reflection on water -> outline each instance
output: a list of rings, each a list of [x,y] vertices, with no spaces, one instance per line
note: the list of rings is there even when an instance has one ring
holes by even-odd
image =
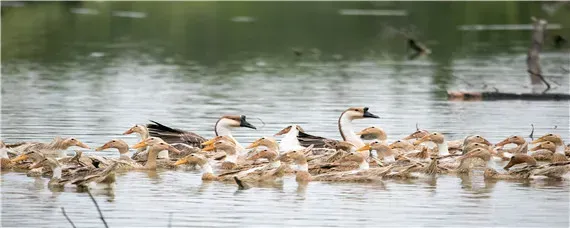
[[[542,15],[536,3],[504,2],[460,2],[438,3],[399,2],[227,3],[203,2],[150,3],[144,2],[81,2],[77,3],[26,3],[19,8],[2,8],[2,139],[8,142],[24,140],[49,141],[56,135],[77,137],[92,147],[99,146],[113,138],[125,139],[131,146],[137,141],[136,137],[119,135],[136,123],[142,124],[152,120],[212,137],[214,122],[223,114],[245,114],[259,130],[239,129],[234,132],[238,141],[248,143],[259,137],[271,135],[294,122],[313,134],[339,139],[336,122],[341,111],[351,106],[369,106],[381,119],[354,121],[357,129],[375,125],[387,130],[390,142],[415,130],[416,122],[421,128],[440,131],[451,141],[478,132],[494,142],[513,134],[527,136],[533,123],[536,135],[552,132],[569,139],[569,103],[548,101],[448,102],[444,95],[447,89],[494,90],[517,92],[529,91],[525,62],[529,31],[463,31],[456,29],[461,25],[526,24],[531,15]],[[240,191],[234,183],[201,182],[199,171],[130,172],[118,176],[115,190],[93,191],[110,227],[173,226],[329,226],[345,227],[386,225],[391,226],[533,226],[568,227],[568,182],[534,182],[484,181],[481,172],[428,179],[393,181],[370,184],[312,183],[299,185],[291,178],[276,186],[263,186]],[[68,225],[59,210],[62,206],[78,227],[102,227],[89,195],[70,187],[56,192],[47,188],[47,179],[26,177],[24,173],[2,172],[2,227],[60,227]],[[567,52],[546,46],[541,57],[544,72],[558,82],[555,92],[568,92],[568,72],[562,69],[569,61]],[[430,46],[433,54],[411,59],[400,33],[404,29]],[[569,37],[568,11],[562,8],[546,19],[561,27],[548,31]],[[342,9],[364,9],[373,12],[403,11],[408,16],[339,15]],[[97,152],[88,150],[88,154],[119,156],[113,151]]]

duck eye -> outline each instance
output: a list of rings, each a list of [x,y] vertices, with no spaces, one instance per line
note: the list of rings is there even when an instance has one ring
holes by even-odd
[[[72,137],[71,141],[75,141],[74,137],[73,139]]]
[[[114,140],[112,140],[112,142],[117,142]]]
[[[553,136],[553,134],[548,134],[548,136]]]
[[[433,135],[437,135],[437,133],[433,133]]]

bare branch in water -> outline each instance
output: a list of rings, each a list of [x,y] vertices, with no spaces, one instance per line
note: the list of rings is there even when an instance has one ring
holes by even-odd
[[[103,222],[106,228],[108,228],[108,225],[101,211],[97,202],[88,189],[87,192],[89,196],[95,205],[98,212],[100,216],[100,218]]]
[[[547,87],[547,88],[541,93],[544,94],[551,89],[551,86],[546,80],[542,74],[533,72],[530,70],[526,71],[530,74],[535,76],[539,78]]]
[[[417,122],[416,123],[416,131],[419,131],[419,126]]]
[[[65,211],[64,207],[61,207],[61,210],[64,216],[71,225],[73,228],[77,228],[76,227],[74,223],[72,221],[68,216]]]
[[[531,124],[532,129],[531,132],[529,136],[531,139],[532,140],[534,140],[533,137],[534,132],[535,128],[534,130],[534,126],[535,125]]]

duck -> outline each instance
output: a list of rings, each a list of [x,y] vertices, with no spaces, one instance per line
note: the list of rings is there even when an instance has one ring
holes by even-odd
[[[531,152],[531,156],[538,161],[551,161],[552,157],[556,150],[556,146],[553,142],[549,141],[545,141],[540,143],[536,146],[530,149]]]
[[[492,146],[492,143],[491,143],[485,138],[480,135],[476,134],[474,135],[470,135],[466,137],[465,138],[458,146],[460,147],[460,150],[462,150],[462,154],[464,154],[472,150],[472,149],[465,147],[469,147],[472,144],[476,143],[485,145],[490,146]],[[491,148],[487,148],[485,149],[489,149]]]
[[[43,154],[44,155],[57,158],[66,156],[64,151],[71,147],[75,146],[87,149],[90,149],[87,145],[73,137],[67,138],[56,137],[49,143],[26,143],[11,149],[17,154],[23,154],[30,151],[35,151]]]
[[[280,150],[280,144],[277,144],[276,140],[274,138],[268,137],[263,137],[256,140],[246,147],[246,149],[253,149],[262,146],[277,152],[278,154]]]
[[[143,125],[137,124],[135,124],[135,125],[124,132],[123,131],[123,135],[129,135],[135,133],[138,135],[140,139],[138,140],[140,141],[144,140],[150,137],[149,131],[147,127]],[[139,160],[138,155],[139,157],[139,153],[145,152],[147,148],[140,148],[133,154],[132,159],[136,159]]]
[[[70,182],[75,185],[79,188],[90,189],[115,189],[116,176],[115,172],[119,165],[116,161],[112,164],[99,172],[93,174],[77,177]]]
[[[534,144],[549,141],[554,143],[556,147],[555,152],[552,156],[551,161],[554,162],[561,162],[568,161],[568,159],[565,155],[566,146],[565,145],[561,137],[560,136],[555,134],[550,133],[545,135],[544,135],[537,139],[532,141],[531,143]]]
[[[370,113],[368,107],[353,107],[345,110],[340,116],[338,120],[338,128],[343,141],[353,144],[357,149],[365,145],[361,138],[357,136],[353,129],[352,121],[356,119],[371,118],[380,118],[376,115]],[[298,139],[301,145],[302,146],[306,147],[313,144],[315,148],[334,148],[334,146],[339,140],[328,139],[323,137],[315,136],[303,132],[299,132]]]
[[[144,147],[148,147],[148,158],[145,165],[141,167],[135,167],[136,169],[151,170],[155,170],[158,168],[172,168],[170,160],[161,159],[157,161],[158,152],[165,150],[176,153],[180,153],[181,152],[174,147],[158,138],[150,137],[132,146],[133,149],[143,148]]]
[[[238,169],[238,162],[239,155],[238,153],[237,142],[230,137],[225,138],[221,137],[215,141],[207,146],[208,147],[203,148],[203,151],[223,151],[226,155],[223,162],[222,161],[220,168],[222,169],[229,170]]]
[[[208,159],[205,155],[196,153],[185,156],[174,163],[175,167],[183,164],[196,165],[200,167],[202,172],[201,179],[204,181],[220,181],[224,182],[231,181],[235,181],[234,176],[238,176],[238,178],[243,178],[249,174],[262,170],[259,166],[253,169],[242,170],[232,171],[226,172],[219,175],[215,175],[213,169]]]
[[[127,143],[125,141],[118,139],[112,139],[101,146],[95,149],[97,151],[102,151],[106,149],[114,148],[118,150],[119,154],[119,158],[117,159],[112,159],[114,162],[118,164],[118,169],[121,170],[126,170],[138,168],[142,167],[142,165],[138,163],[134,160],[128,155],[129,151],[129,147]],[[140,147],[143,148],[145,147]]]
[[[295,172],[295,180],[300,183],[304,183],[312,181],[321,181],[344,182],[365,182],[380,181],[384,175],[390,172],[393,166],[389,166],[381,168],[370,168],[368,163],[360,152],[351,152],[343,157],[342,161],[350,161],[358,163],[358,168],[354,170],[334,172],[316,175],[314,176],[310,174],[308,163],[303,151],[292,151],[282,155],[280,159],[283,161],[293,163]]]
[[[301,145],[298,139],[299,132],[304,132],[303,128],[302,128],[298,125],[293,124],[286,127],[274,135],[275,136],[285,135],[281,140],[278,146],[280,150],[284,152],[284,151],[299,150],[306,148],[302,146]]]
[[[359,135],[362,140],[376,140],[385,143],[387,139],[387,135],[385,131],[382,128],[374,126],[372,126],[363,129],[357,133],[355,135]]]
[[[5,144],[1,139],[0,141],[0,169],[3,170],[9,170],[13,167],[13,163],[8,155],[8,150]]]
[[[150,121],[153,123],[147,125],[151,136],[159,137],[168,143],[182,143],[194,147],[199,147],[201,143],[205,142],[206,138],[194,133],[178,129],[174,129],[158,123],[154,121]],[[218,119],[215,125],[214,130],[216,136],[227,136],[231,138],[236,142],[236,146],[239,153],[243,154],[247,152],[243,146],[233,137],[231,132],[232,128],[241,127],[256,129],[256,127],[247,121],[245,115],[237,116],[239,115],[225,115]]]
[[[50,157],[47,157],[39,161],[30,167],[31,169],[39,168],[44,165],[48,165],[51,168],[52,172],[52,176],[48,182],[48,187],[53,188],[55,187],[60,188],[64,187],[64,186],[72,180],[70,180],[71,176],[69,175],[65,178],[62,177],[62,168],[59,162],[55,159]]]
[[[559,162],[555,162],[539,166],[536,160],[532,156],[525,154],[515,154],[508,163],[503,169],[509,172],[505,173],[500,173],[495,170],[486,170],[484,176],[485,178],[492,179],[507,179],[511,180],[522,179],[540,179],[544,178],[561,179],[568,179],[570,176],[567,175],[570,170],[570,161]],[[519,164],[525,164],[526,166],[516,169],[511,170],[511,168]]]
[[[378,158],[383,159],[383,163],[389,164],[394,163],[396,162],[395,155],[395,154],[391,148],[386,144],[382,142],[378,141],[374,141],[361,147],[356,150],[358,152],[366,152],[362,154],[364,156],[370,152],[374,158]]]
[[[521,136],[516,135],[512,135],[498,143],[494,146],[501,148],[508,144],[515,144],[516,146],[515,148],[509,149],[504,149],[502,150],[511,154],[526,154],[528,151],[528,142]]]

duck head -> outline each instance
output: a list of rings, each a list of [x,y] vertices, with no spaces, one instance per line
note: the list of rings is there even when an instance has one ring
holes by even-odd
[[[357,133],[356,134],[356,135],[360,135],[360,138],[366,140],[372,140],[376,139],[381,141],[385,141],[387,139],[387,135],[385,131],[381,128],[373,126],[364,129]]]
[[[126,151],[128,152],[129,147],[127,143],[125,141],[118,139],[112,139],[103,145],[95,149],[96,151],[100,151],[111,148],[115,148],[119,150],[119,152],[123,152]]]
[[[82,148],[89,149],[89,146],[88,146],[82,142],[72,137],[65,139],[62,143],[66,149],[67,148],[74,146],[80,147]]]
[[[434,132],[427,135],[426,135],[418,140],[417,139],[414,143],[414,145],[418,145],[424,142],[429,141],[433,142],[437,144],[441,144],[445,142],[445,138],[444,135],[438,132]]]
[[[289,133],[292,128],[294,127],[297,131],[301,132],[305,132],[300,126],[296,125],[289,125],[289,126],[283,129],[274,135],[275,136],[283,135]]]
[[[517,154],[513,156],[512,156],[509,162],[504,168],[505,170],[509,170],[512,167],[518,164],[526,163],[528,165],[533,166],[537,164],[537,161],[532,157],[528,155],[524,154]]]
[[[522,136],[513,135],[503,140],[495,145],[497,147],[501,147],[508,144],[512,144],[521,145],[527,142],[526,141]]]
[[[369,112],[369,108],[367,107],[355,107],[345,110],[341,116],[344,116],[351,120],[357,119],[370,118],[379,118],[378,116]]]

